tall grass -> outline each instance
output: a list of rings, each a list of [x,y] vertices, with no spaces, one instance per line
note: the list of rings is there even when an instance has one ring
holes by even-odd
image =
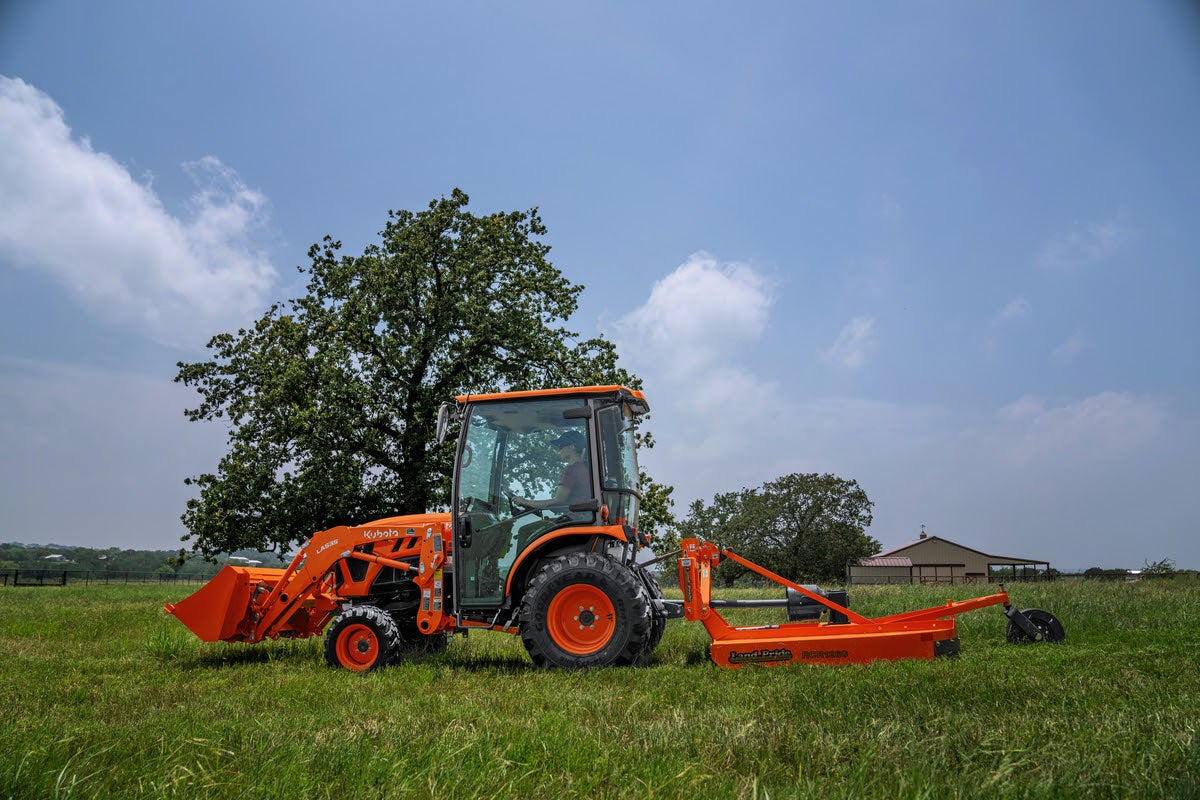
[[[326,668],[319,639],[243,645],[201,643],[160,607],[181,594],[177,588],[152,586],[0,589],[0,798],[179,797],[183,798],[632,797],[887,798],[1200,797],[1200,585],[1187,580],[1127,584],[1065,583],[1009,587],[1019,607],[1047,607],[1065,623],[1068,641],[1060,645],[1008,645],[1001,611],[987,608],[958,618],[963,653],[955,659],[839,667],[802,666],[721,671],[707,660],[707,639],[701,626],[672,620],[651,667],[572,673],[533,670],[518,639],[496,633],[457,638],[445,654],[365,676]],[[981,594],[971,588],[878,587],[854,590],[852,606],[871,617]],[[769,612],[740,612],[746,620],[766,620]]]

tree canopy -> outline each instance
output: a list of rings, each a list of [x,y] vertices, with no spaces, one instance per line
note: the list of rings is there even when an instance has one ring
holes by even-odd
[[[728,547],[741,555],[790,580],[844,580],[847,560],[879,553],[880,543],[865,533],[872,520],[872,503],[857,482],[829,474],[803,474],[795,473],[765,483],[761,487],[716,495],[710,505],[699,499],[692,503],[687,519],[679,525],[682,536],[698,536]],[[723,562],[716,576],[730,584],[746,571],[733,562]]]
[[[178,364],[176,381],[198,390],[200,405],[184,412],[191,421],[228,419],[228,451],[214,471],[186,479],[200,490],[182,516],[194,549],[206,555],[245,547],[284,549],[315,531],[395,514],[421,512],[448,505],[453,448],[433,446],[438,405],[459,393],[618,383],[640,389],[640,380],[619,367],[613,343],[601,338],[583,339],[563,326],[575,311],[582,286],[570,283],[549,261],[544,226],[536,209],[476,216],[467,211],[469,196],[457,189],[418,212],[392,211],[378,240],[357,256],[341,255],[341,243],[329,237],[309,249],[305,295],[270,307],[250,328],[216,335],[208,342],[209,360]]]

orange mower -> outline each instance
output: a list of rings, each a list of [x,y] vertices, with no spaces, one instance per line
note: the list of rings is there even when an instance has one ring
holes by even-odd
[[[452,634],[484,629],[520,635],[536,667],[575,668],[647,664],[669,617],[702,622],[712,639],[711,659],[720,666],[866,662],[879,659],[929,658],[958,652],[954,615],[988,606],[1004,605],[1009,641],[1061,641],[1063,626],[1046,610],[1013,608],[1006,592],[871,620],[850,610],[846,592],[796,584],[710,542],[687,538],[678,553],[647,561],[649,538],[638,531],[639,477],[634,436],[637,420],[650,409],[642,393],[614,385],[458,397],[441,408],[437,440],[443,441],[453,416],[461,424],[452,488],[452,511],[392,517],[357,526],[340,526],[312,535],[284,570],[227,565],[195,594],[164,607],[204,641],[259,642],[273,638],[325,635],[325,658],[331,666],[362,672],[398,662],[413,654],[444,651]],[[782,586],[786,597],[778,600],[724,600],[712,597],[712,571],[726,558]],[[763,606],[786,607],[788,623],[739,627],[728,624],[718,609]],[[665,600],[651,566],[675,558],[682,600]]]

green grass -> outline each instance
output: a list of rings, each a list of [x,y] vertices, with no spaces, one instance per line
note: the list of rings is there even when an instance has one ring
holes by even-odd
[[[249,645],[203,644],[160,608],[185,592],[177,587],[133,586],[0,589],[0,798],[185,798],[568,797],[1059,798],[1200,797],[1200,586],[1193,580],[1114,584],[1086,582],[1011,586],[1015,603],[1051,609],[1067,627],[1063,645],[1007,645],[1001,611],[984,609],[959,617],[960,658],[840,667],[801,666],[722,671],[707,661],[707,637],[700,625],[671,620],[652,667],[573,673],[533,671],[518,639],[496,633],[456,638],[445,655],[364,676],[326,668],[319,639]],[[980,587],[860,588],[851,594],[853,608],[871,617],[986,593]],[[775,612],[744,612],[736,621]]]

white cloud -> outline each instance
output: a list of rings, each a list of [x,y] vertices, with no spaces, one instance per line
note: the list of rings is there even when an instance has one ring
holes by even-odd
[[[261,307],[278,274],[263,252],[255,247],[251,237],[266,221],[267,200],[262,193],[248,187],[234,171],[211,155],[184,165],[198,185],[185,218],[170,214],[150,186],[134,181],[128,170],[106,153],[96,152],[86,138],[76,138],[65,122],[63,110],[48,96],[22,80],[0,76],[0,256],[49,274],[86,309],[109,322],[126,325],[161,342],[199,347],[212,332],[242,321]]]
[[[1048,409],[1040,399],[1025,396],[1000,410],[992,444],[986,448],[999,459],[1017,466],[1052,463],[1064,455],[1071,459],[1087,460],[1108,458],[1136,448],[1142,443],[1153,439],[1162,431],[1167,415],[1162,403],[1154,399],[1115,392],[1103,392],[1074,403]]]
[[[1052,350],[1052,356],[1059,361],[1070,361],[1080,354],[1086,346],[1086,340],[1081,332],[1075,332]]]
[[[762,336],[772,301],[770,282],[751,268],[740,264],[720,264],[708,253],[696,253],[663,279],[655,283],[647,300],[643,305],[619,320],[616,325],[618,341],[627,346],[621,349],[643,363],[656,363],[674,376],[685,376],[726,361],[739,346]]]
[[[1124,246],[1133,237],[1133,232],[1120,216],[1111,219],[1079,225],[1045,244],[1036,256],[1036,262],[1041,268],[1053,271],[1068,272],[1079,270],[1107,260]]]
[[[1014,320],[1029,318],[1032,314],[1032,305],[1024,296],[1018,296],[1011,301],[994,316],[992,322],[993,328]]]
[[[669,449],[669,459],[692,464],[696,470],[727,469],[730,453],[745,453],[745,444],[768,434],[774,385],[748,372],[738,359],[739,349],[749,346],[763,335],[773,300],[771,282],[747,265],[720,263],[708,253],[696,253],[654,285],[645,303],[616,322],[611,333],[624,360],[644,380],[653,408],[663,411],[655,416],[666,424],[653,430],[670,432],[671,444],[646,454],[651,462]]]
[[[984,340],[985,351],[991,354],[996,351],[1003,336],[1003,330],[1021,320],[1030,318],[1033,313],[1033,306],[1024,296],[1017,296],[997,312],[990,321],[990,331]]]
[[[851,320],[841,331],[831,346],[820,354],[825,361],[846,369],[857,369],[862,367],[870,350],[874,347],[876,338],[873,318],[857,317]]]

